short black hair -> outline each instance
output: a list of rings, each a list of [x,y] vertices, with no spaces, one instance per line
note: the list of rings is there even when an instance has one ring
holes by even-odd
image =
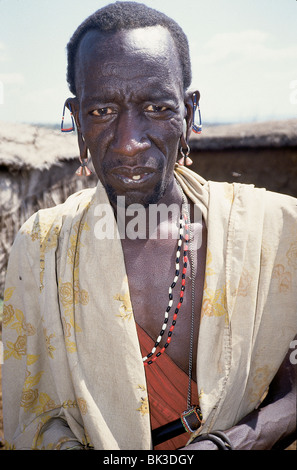
[[[184,90],[191,85],[191,68],[189,46],[187,37],[180,26],[173,20],[164,14],[143,4],[135,2],[121,2],[117,1],[106,6],[98,10],[81,23],[74,33],[67,45],[67,58],[68,62],[67,69],[67,81],[71,92],[76,96],[75,73],[75,66],[76,54],[80,43],[84,35],[89,31],[94,29],[103,32],[116,32],[120,30],[126,30],[159,25],[164,27],[170,32],[176,46],[182,69]]]

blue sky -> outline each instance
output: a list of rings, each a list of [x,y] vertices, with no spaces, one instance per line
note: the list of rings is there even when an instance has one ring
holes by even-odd
[[[193,71],[193,86],[201,91],[201,108],[203,120],[212,123],[260,121],[293,118],[297,117],[297,0],[143,0],[146,4],[162,11],[176,20],[183,28],[189,38]],[[64,100],[70,95],[66,82],[66,44],[79,23],[96,10],[111,2],[98,0],[0,0],[0,121],[59,124]]]

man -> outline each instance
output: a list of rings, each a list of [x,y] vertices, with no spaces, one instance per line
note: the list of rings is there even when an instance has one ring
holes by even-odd
[[[187,433],[158,445],[157,449],[186,448],[190,450],[229,448],[229,439],[234,449],[269,449],[280,440],[294,433],[296,424],[296,399],[290,346],[296,334],[296,245],[297,207],[295,199],[266,192],[249,186],[209,183],[176,162],[180,151],[185,158],[198,92],[189,92],[190,76],[187,41],[179,27],[165,16],[140,4],[119,2],[98,11],[83,23],[68,44],[68,82],[75,97],[66,101],[75,118],[83,170],[89,150],[99,181],[98,186],[73,195],[63,205],[34,214],[20,231],[11,254],[6,283],[4,329],[4,417],[7,446],[14,448],[61,449],[152,449],[152,430],[181,418]],[[179,229],[179,237],[161,237],[162,222],[150,231],[151,208],[171,207],[169,222]],[[145,217],[142,229],[137,232],[134,217],[138,209]],[[195,208],[202,212],[202,223],[195,216]]]

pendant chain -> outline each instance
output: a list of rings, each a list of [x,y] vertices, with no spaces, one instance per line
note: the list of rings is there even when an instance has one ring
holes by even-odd
[[[188,385],[187,404],[188,409],[191,408],[191,395],[193,360],[194,329],[195,305],[195,279],[196,275],[193,248],[193,229],[191,221],[189,212],[188,211],[187,202],[185,199],[185,210],[187,213],[187,217],[189,225],[189,256],[190,262],[191,284],[191,322],[190,333],[189,356],[188,381]],[[186,199],[184,195],[182,196]]]

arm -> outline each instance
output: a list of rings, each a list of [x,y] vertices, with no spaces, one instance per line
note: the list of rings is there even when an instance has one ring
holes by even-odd
[[[235,426],[224,432],[231,442],[233,446],[234,450],[266,450],[271,449],[279,443],[285,446],[297,439],[296,430],[297,377],[296,370],[297,366],[290,362],[290,355],[292,351],[290,349],[270,386],[269,392],[264,401],[258,409],[253,411],[244,418]],[[193,443],[186,447],[187,450],[217,450],[216,445],[208,441]]]
[[[56,417],[50,419],[41,429],[39,436],[42,441],[42,446],[46,449],[50,448],[52,450],[84,450],[85,448],[77,439],[69,427],[66,420],[61,417]]]

